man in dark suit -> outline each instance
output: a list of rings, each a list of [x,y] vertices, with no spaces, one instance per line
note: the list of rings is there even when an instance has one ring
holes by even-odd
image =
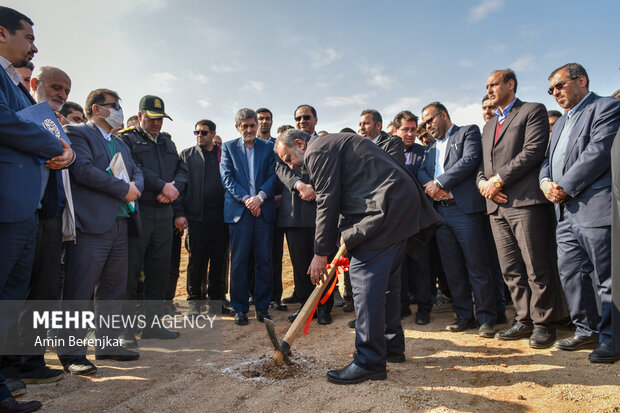
[[[294,273],[295,287],[295,294],[303,305],[315,288],[306,272],[313,258],[313,246],[315,235],[316,204],[315,199],[316,195],[312,186],[307,172],[299,170],[292,170],[278,157],[276,157],[276,172],[278,179],[283,183],[281,204],[278,216],[278,226],[285,228],[288,246]],[[310,116],[309,120],[304,124],[309,141],[317,136],[314,129],[316,116],[314,108],[308,105],[299,105],[294,113],[298,128],[304,120],[304,116]],[[334,299],[331,295],[324,304],[319,304],[317,310],[318,323],[324,325],[332,323],[331,311]],[[289,321],[294,321],[299,313],[299,309],[288,317]],[[337,248],[335,243],[332,249]]]
[[[343,369],[329,371],[327,377],[329,381],[340,384],[353,384],[368,380],[382,380],[386,378],[386,361],[405,362],[403,330],[401,326],[399,309],[400,267],[405,250],[405,239],[436,222],[438,218],[428,203],[421,202],[422,192],[404,168],[400,167],[388,154],[369,141],[353,134],[332,134],[316,137],[308,144],[308,136],[301,130],[288,130],[277,138],[276,149],[279,156],[290,168],[307,170],[317,195],[317,222],[313,261],[308,271],[314,284],[318,284],[326,270],[327,258],[337,241],[339,232],[351,256],[350,275],[353,288],[356,317],[356,351],[353,362]],[[399,208],[404,202],[411,207]]]
[[[128,272],[128,226],[130,219],[139,220],[138,216],[131,217],[131,208],[137,208],[136,202],[144,186],[142,173],[132,159],[130,150],[122,140],[110,133],[116,124],[114,118],[120,112],[119,120],[123,123],[118,93],[108,89],[97,89],[90,92],[86,100],[86,115],[90,122],[78,125],[66,125],[65,129],[76,151],[77,159],[70,169],[71,173],[77,232],[76,242],[68,245],[66,261],[66,275],[62,298],[63,304],[72,310],[88,310],[85,302],[94,297],[95,312],[102,315],[119,314],[123,306],[105,302],[111,300],[123,300],[126,291]],[[86,346],[67,346],[58,347],[59,357],[65,370],[71,374],[82,375],[95,373],[96,368],[86,357]],[[116,345],[116,347],[95,348],[95,358],[128,361],[139,359],[139,354]],[[111,175],[107,170],[115,153],[120,153],[126,168],[129,182]],[[121,331],[101,326],[96,329],[97,338],[117,339]],[[83,337],[85,332],[82,328],[70,331],[63,330],[60,334],[68,344],[68,336]],[[81,300],[77,306],[72,305],[71,300]]]
[[[401,317],[411,315],[409,295],[410,290],[414,295],[418,306],[415,318],[416,324],[423,325],[430,323],[430,314],[432,307],[432,278],[430,270],[430,246],[426,246],[418,255],[416,259],[406,255],[403,262],[401,280]],[[417,173],[424,158],[425,147],[415,142],[419,118],[411,112],[406,110],[398,113],[392,122],[396,135],[403,141],[405,158],[405,166],[412,176],[417,180]]]
[[[402,166],[405,166],[404,144],[400,138],[388,135],[386,132],[382,131],[382,116],[377,110],[371,109],[363,110],[360,116],[359,129],[359,134],[369,139],[392,157],[396,162]]]
[[[557,341],[556,347],[565,350],[573,350],[594,343],[599,344],[589,356],[590,362],[614,362],[620,358],[613,349],[611,329],[612,302],[611,297],[612,282],[611,273],[611,163],[610,152],[614,138],[620,126],[620,103],[617,99],[600,97],[589,91],[589,78],[583,66],[575,63],[569,63],[553,71],[549,77],[550,85],[549,92],[567,113],[559,119],[554,126],[548,152],[540,171],[540,187],[546,198],[554,203],[558,222],[556,232],[558,252],[558,266],[572,321],[577,328],[574,337]],[[600,298],[602,309],[599,317],[595,296]],[[592,286],[591,273],[595,278],[596,290]]]
[[[180,230],[188,229],[189,259],[187,271],[187,287],[189,307],[188,315],[198,315],[201,311],[201,300],[218,300],[224,302],[226,294],[226,262],[229,239],[227,225],[224,221],[224,191],[219,170],[218,151],[213,142],[216,131],[215,122],[205,119],[197,122],[194,131],[197,142],[196,146],[183,150],[180,155],[188,170],[188,182],[173,205],[176,228]],[[202,288],[206,283],[207,289]],[[222,311],[227,312],[223,306]]]
[[[513,340],[530,336],[530,346],[534,348],[545,348],[551,346],[555,340],[554,322],[558,320],[561,309],[561,290],[556,280],[553,258],[549,251],[553,249],[550,210],[544,198],[537,189],[539,167],[544,157],[549,135],[549,127],[545,106],[537,103],[524,103],[515,97],[517,83],[516,76],[511,69],[493,72],[487,80],[487,88],[490,104],[499,106],[495,116],[488,121],[483,129],[482,158],[478,173],[477,182],[480,193],[486,198],[486,211],[489,216],[503,276],[510,291],[516,312],[515,323],[508,329],[497,333],[496,338],[503,340]]]
[[[460,127],[452,124],[446,107],[437,101],[425,106],[422,112],[422,118],[425,127],[435,139],[428,149],[418,173],[419,182],[424,185],[426,194],[433,198],[435,208],[445,223],[437,232],[436,236],[443,266],[452,296],[453,307],[458,319],[445,328],[449,331],[458,332],[476,327],[476,318],[480,326],[479,335],[485,337],[493,337],[497,314],[494,301],[493,282],[488,255],[489,246],[484,235],[484,201],[476,191],[475,180],[481,149],[481,137],[478,127],[474,125]],[[475,300],[475,318],[472,294]]]
[[[254,251],[255,265],[255,283],[254,298],[257,320],[261,322],[270,317],[268,310],[272,292],[272,270],[271,253],[273,226],[275,219],[275,206],[273,198],[275,179],[273,144],[256,138],[257,124],[257,114],[251,109],[246,108],[238,111],[235,118],[236,127],[242,137],[223,143],[220,172],[225,190],[224,219],[229,225],[231,244],[231,264],[230,287],[231,300],[235,314],[235,323],[241,326],[248,323],[249,300],[247,270],[250,251]]]
[[[0,300],[20,300],[25,299],[31,275],[38,223],[36,214],[47,181],[42,179],[44,165],[59,170],[67,161],[64,156],[70,154],[69,161],[73,156],[73,152],[63,153],[63,145],[55,137],[34,123],[20,119],[16,112],[34,104],[30,95],[20,82],[21,77],[14,68],[27,65],[38,50],[34,45],[33,22],[26,16],[12,9],[0,6],[0,105],[0,172],[4,187],[0,195],[0,237],[3,241],[3,246],[0,250]],[[42,407],[40,402],[18,402],[13,399],[2,375],[0,375],[0,409],[9,412],[34,411]],[[13,313],[0,316],[0,349],[4,348],[8,330],[17,320],[20,308],[15,308]],[[49,160],[42,165],[38,159]]]
[[[614,347],[612,351],[613,355],[620,356],[620,287],[620,248],[620,129],[615,137],[611,152],[612,184],[613,189],[612,218],[612,286],[615,285],[612,289],[612,299],[613,303],[612,310],[612,340]]]

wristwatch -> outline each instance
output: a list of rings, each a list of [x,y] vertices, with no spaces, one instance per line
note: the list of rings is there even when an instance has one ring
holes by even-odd
[[[436,179],[433,181],[436,186],[441,189],[444,189],[443,185]]]
[[[493,184],[496,188],[501,189],[502,185],[501,184],[498,180],[494,180],[493,183]]]

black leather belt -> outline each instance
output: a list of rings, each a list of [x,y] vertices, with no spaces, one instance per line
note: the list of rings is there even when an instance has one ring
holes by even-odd
[[[434,203],[443,206],[451,206],[456,204],[456,203],[455,199],[448,199],[444,200],[435,200]]]

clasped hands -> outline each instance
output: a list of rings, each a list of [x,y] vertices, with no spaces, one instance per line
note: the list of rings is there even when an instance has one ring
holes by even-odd
[[[444,189],[439,188],[435,183],[434,181],[429,181],[424,185],[425,193],[432,198],[436,200],[441,200],[450,198],[450,196],[448,192]]]
[[[172,181],[165,184],[161,191],[156,198],[158,202],[163,203],[170,203],[176,200],[179,196],[179,192],[174,185],[176,181]]]
[[[478,184],[478,188],[482,196],[499,204],[504,204],[508,202],[506,194],[502,192],[500,187],[495,186],[495,182],[499,182],[503,187],[503,182],[497,175],[492,177],[488,180],[484,179],[479,180]]]
[[[260,216],[262,203],[261,198],[257,195],[247,198],[244,202],[245,206],[249,209],[253,216],[257,217]]]
[[[565,201],[565,200],[568,195],[557,183],[549,180],[544,180],[540,186],[540,188],[545,196],[550,202],[554,203],[559,204]]]
[[[296,185],[295,189],[299,192],[299,196],[302,200],[310,202],[315,200],[316,198],[316,194],[313,188],[310,184],[302,183],[304,182],[300,182]]]

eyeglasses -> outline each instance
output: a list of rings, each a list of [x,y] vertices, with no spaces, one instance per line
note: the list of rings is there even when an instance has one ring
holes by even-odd
[[[302,120],[302,118],[307,121],[311,119],[312,116],[310,115],[301,115],[303,116],[298,116],[294,118],[296,122],[298,122]]]
[[[213,132],[209,131],[201,130],[194,130],[193,132],[196,136],[200,135],[201,136],[205,136]]]
[[[121,110],[121,108],[120,104],[116,101],[115,102],[111,102],[99,104],[99,106],[103,107],[107,106],[111,106],[116,110]]]
[[[576,78],[571,78],[571,79],[564,81],[558,82],[554,85],[552,86],[548,89],[548,93],[549,95],[553,95],[555,90],[561,91],[559,90],[561,90],[565,87],[568,82],[573,80]]]
[[[443,113],[443,112],[439,111],[441,112],[439,112],[431,117],[421,124],[422,127],[425,128],[426,128],[433,122],[434,118]]]

